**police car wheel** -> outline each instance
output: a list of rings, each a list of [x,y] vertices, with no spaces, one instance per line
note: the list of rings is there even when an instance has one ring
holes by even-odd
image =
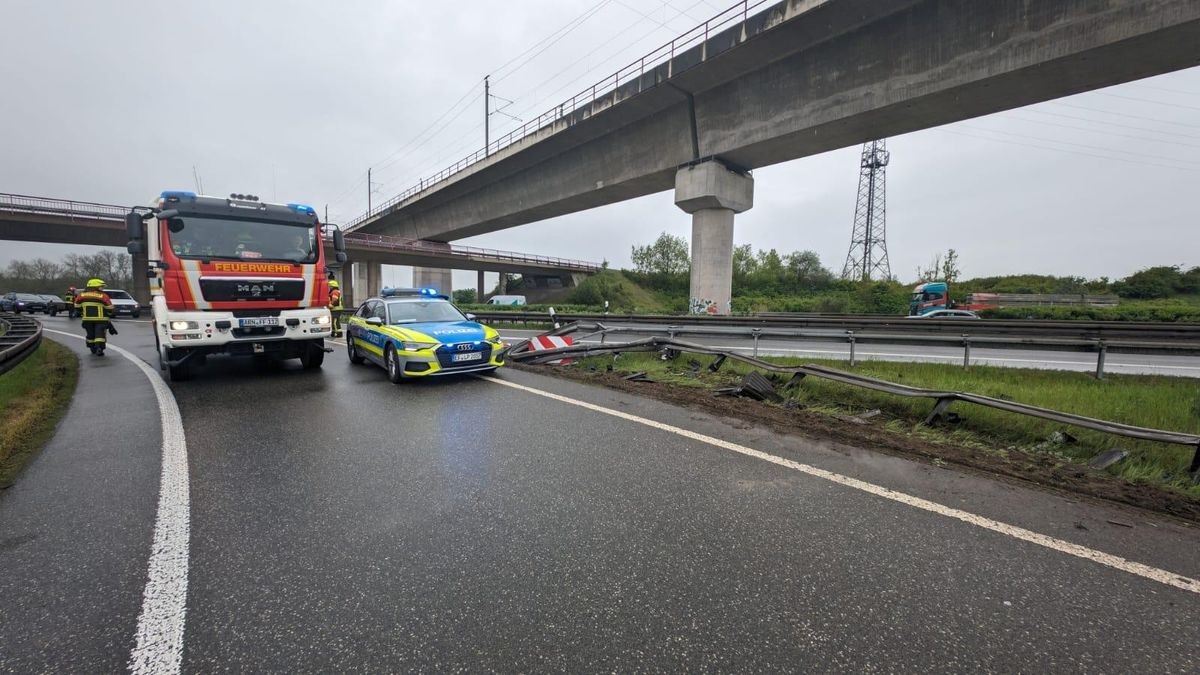
[[[347,353],[351,363],[357,365],[362,364],[365,360],[363,356],[359,354],[357,348],[352,339],[347,339]]]
[[[389,344],[385,352],[385,365],[389,380],[394,383],[399,383],[403,380],[402,367],[394,346]]]

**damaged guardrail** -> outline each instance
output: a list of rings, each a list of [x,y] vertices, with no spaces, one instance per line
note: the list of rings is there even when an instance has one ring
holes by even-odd
[[[507,351],[507,357],[517,362],[540,364],[564,358],[641,351],[647,352],[670,350],[718,357],[708,368],[715,373],[726,360],[739,361],[768,372],[791,375],[788,385],[796,385],[804,378],[810,376],[906,398],[927,398],[935,401],[934,407],[924,421],[928,426],[944,420],[951,405],[957,402],[968,403],[1129,438],[1189,446],[1194,450],[1188,471],[1194,482],[1200,483],[1200,435],[1133,426],[971,393],[935,390],[899,384],[876,378],[816,365],[784,366],[732,351],[680,340],[672,336],[650,336],[637,340],[597,344],[575,344],[571,346],[531,351],[527,339],[513,344]],[[566,335],[579,331],[583,326],[573,323],[552,331],[549,335]],[[609,329],[600,326],[591,335],[607,333]]]
[[[0,316],[0,374],[4,373],[13,368],[35,351],[40,344],[42,337],[42,325],[32,318],[13,314]]]
[[[574,326],[600,334],[602,342],[609,335],[622,333],[651,334],[658,330],[673,338],[682,335],[735,338],[747,338],[753,340],[752,355],[758,356],[760,339],[804,341],[841,342],[848,344],[850,366],[857,364],[856,346],[860,344],[902,344],[953,347],[962,347],[963,367],[970,367],[971,348],[1027,349],[1096,353],[1095,377],[1104,379],[1106,359],[1109,352],[1132,353],[1152,353],[1200,356],[1200,335],[1189,341],[1086,338],[1078,337],[1035,337],[974,334],[963,332],[956,334],[917,334],[898,332],[855,331],[825,332],[765,327],[671,325],[663,327],[645,326],[613,326],[608,324],[576,321]],[[552,321],[562,316],[550,315]]]
[[[639,315],[599,313],[551,313],[528,311],[482,311],[474,311],[479,320],[487,322],[534,323],[570,322],[599,323],[610,325],[640,325],[664,329],[668,327],[792,329],[867,332],[881,332],[910,335],[966,334],[972,337],[1017,337],[1033,340],[1051,338],[1097,340],[1113,340],[1200,343],[1200,323],[1063,320],[940,319],[853,315],[731,316],[681,315]]]

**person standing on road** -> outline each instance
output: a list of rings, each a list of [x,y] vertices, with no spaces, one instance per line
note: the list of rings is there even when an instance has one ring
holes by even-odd
[[[74,318],[75,314],[74,306],[76,294],[76,289],[74,286],[70,286],[67,292],[62,296],[65,303],[68,315],[68,318]]]
[[[75,296],[73,306],[81,317],[89,350],[96,355],[102,356],[106,345],[106,333],[112,328],[109,320],[114,310],[113,304],[109,296],[103,290],[105,284],[101,279],[93,278],[87,282],[86,289]]]
[[[329,282],[330,293],[327,308],[331,310],[332,318],[333,338],[339,338],[343,336],[340,319],[343,308],[342,295],[337,279],[331,279]]]

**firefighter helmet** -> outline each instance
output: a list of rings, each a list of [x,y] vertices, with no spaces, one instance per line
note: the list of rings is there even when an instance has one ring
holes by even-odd
[[[88,280],[86,287],[90,289],[94,288],[99,289],[105,287],[105,282],[98,278],[93,278]]]
[[[329,287],[332,289],[337,289],[339,288],[339,284],[337,280],[330,280],[329,283]]]

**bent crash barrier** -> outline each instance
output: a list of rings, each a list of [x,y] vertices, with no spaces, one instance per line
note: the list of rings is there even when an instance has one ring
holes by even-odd
[[[762,370],[791,376],[790,385],[810,376],[907,398],[928,398],[937,402],[923,424],[932,425],[944,420],[952,403],[963,402],[1134,439],[1189,446],[1194,450],[1188,471],[1194,483],[1200,483],[1200,435],[1148,428],[1108,421],[967,392],[944,391],[910,386],[818,365],[784,366],[732,351],[680,340],[672,336],[652,336],[630,341],[580,345],[582,339],[598,334],[602,336],[609,331],[601,325],[596,330],[578,339],[574,345],[533,351],[529,339],[514,343],[506,353],[516,363],[543,364],[567,357],[580,357],[627,352],[663,352],[667,354],[689,353],[718,357],[711,367],[715,372],[725,360],[732,359]],[[573,323],[546,334],[558,336],[574,333],[586,327],[578,323]]]
[[[31,318],[13,314],[0,317],[0,374],[12,369],[35,351],[40,344],[42,337],[42,327],[39,322]]]

